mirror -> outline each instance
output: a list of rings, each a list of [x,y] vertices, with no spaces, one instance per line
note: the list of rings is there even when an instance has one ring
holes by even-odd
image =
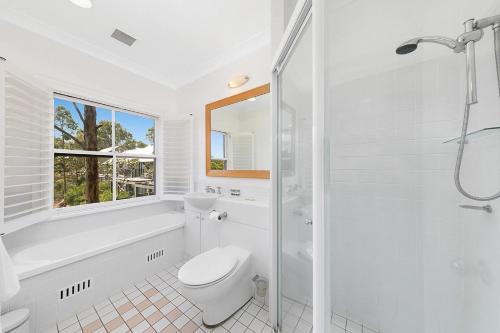
[[[206,123],[206,176],[219,177],[256,178],[269,179],[271,163],[271,108],[270,85],[268,84],[241,93],[206,105],[205,119]]]

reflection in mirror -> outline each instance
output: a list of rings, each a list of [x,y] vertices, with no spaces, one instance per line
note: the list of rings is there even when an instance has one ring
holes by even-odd
[[[266,85],[212,104],[220,103],[211,109],[207,108],[207,123],[210,119],[208,126],[210,145],[207,145],[207,149],[210,153],[209,171],[207,168],[207,175],[242,177],[268,178],[268,171],[271,166],[271,102],[268,85]],[[261,177],[257,175],[261,172]]]
[[[227,144],[228,134],[224,132],[212,129],[211,132],[211,170],[227,170]]]
[[[296,111],[293,107],[283,101],[281,104],[282,110],[282,114],[280,126],[281,126],[281,170],[284,176],[293,176],[295,173],[295,143],[296,137],[295,133],[296,129]]]

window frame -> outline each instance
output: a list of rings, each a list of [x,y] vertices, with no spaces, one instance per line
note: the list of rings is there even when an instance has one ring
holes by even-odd
[[[160,178],[160,157],[158,156],[160,139],[161,134],[159,132],[161,128],[160,124],[161,120],[159,116],[154,114],[133,110],[126,108],[81,97],[74,96],[62,93],[54,92],[52,97],[53,101],[52,106],[52,113],[55,118],[55,113],[54,100],[59,99],[93,106],[101,108],[107,109],[111,112],[112,132],[112,152],[107,152],[63,149],[54,148],[54,134],[52,134],[52,141],[51,161],[52,168],[50,177],[50,181],[52,202],[54,201],[54,191],[55,179],[54,164],[56,155],[65,156],[86,156],[107,157],[112,159],[113,198],[109,201],[56,208],[52,205],[51,208],[53,219],[60,217],[72,216],[89,213],[94,211],[107,210],[115,208],[121,208],[125,206],[133,206],[150,203],[161,199],[161,195],[158,191],[161,189]],[[116,112],[120,112],[152,119],[154,122],[154,129],[155,133],[153,147],[154,145],[153,154],[129,154],[116,151],[115,135],[116,117]],[[144,196],[118,200],[116,191],[117,189],[117,162],[118,158],[123,158],[152,159],[154,163],[154,195]],[[54,126],[51,130],[55,131]]]

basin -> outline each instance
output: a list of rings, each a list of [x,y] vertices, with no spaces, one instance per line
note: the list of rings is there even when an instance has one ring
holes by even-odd
[[[194,192],[184,195],[184,198],[185,202],[197,209],[205,211],[210,209],[215,203],[218,197],[216,194],[209,193],[205,193]]]

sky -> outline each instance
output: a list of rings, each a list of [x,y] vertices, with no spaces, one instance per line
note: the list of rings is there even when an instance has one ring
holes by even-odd
[[[223,133],[215,131],[211,131],[211,157],[215,159],[220,159],[224,157],[224,138]]]
[[[134,139],[149,144],[146,134],[148,129],[154,126],[154,119],[117,111],[115,116],[116,118],[116,122],[128,131],[133,134]],[[54,110],[59,106],[64,106],[72,115],[74,121],[77,122],[78,126],[83,129],[83,124],[77,112],[74,107],[72,102],[54,97]],[[103,120],[112,121],[112,113],[109,109],[97,107],[97,123]],[[79,109],[83,112],[84,107],[82,103],[77,103]],[[55,137],[60,137],[61,133],[55,129]]]

